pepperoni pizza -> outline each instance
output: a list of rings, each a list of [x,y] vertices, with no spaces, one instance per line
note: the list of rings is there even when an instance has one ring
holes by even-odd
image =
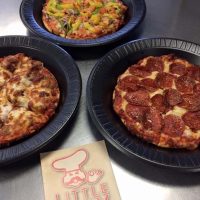
[[[58,104],[60,94],[57,82],[55,78],[51,73],[51,72],[44,67],[42,62],[34,60],[27,56],[21,53],[7,56],[0,59],[0,146],[5,145],[29,135],[31,135],[47,123],[47,122],[54,113],[56,108]]]
[[[200,142],[200,68],[190,63],[186,60],[172,55],[155,56],[145,57],[136,64],[131,65],[123,74],[119,76],[113,95],[113,107],[115,111],[119,116],[121,120],[131,133],[149,142],[161,147],[170,148],[180,148],[193,149],[197,148]]]

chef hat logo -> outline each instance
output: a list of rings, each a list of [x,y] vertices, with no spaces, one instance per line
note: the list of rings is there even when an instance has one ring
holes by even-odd
[[[86,162],[87,158],[87,152],[84,150],[79,150],[74,153],[66,157],[55,160],[52,164],[52,165],[56,170],[68,172],[77,170],[81,170],[81,166]]]
[[[60,158],[52,162],[52,167],[58,171],[60,171],[64,172],[63,181],[64,186],[67,187],[78,187],[85,183],[94,183],[98,182],[103,175],[103,171],[98,169],[93,169],[86,172],[83,171],[82,167],[86,162],[88,158],[88,154],[86,150],[81,149],[68,156]]]

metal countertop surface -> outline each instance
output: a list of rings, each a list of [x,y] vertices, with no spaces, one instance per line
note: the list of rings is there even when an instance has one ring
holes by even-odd
[[[136,157],[132,159],[127,157],[108,143],[106,143],[110,157],[114,173],[122,200],[134,200],[138,199],[143,200],[149,199],[158,200],[200,200],[200,172],[187,172],[175,171],[171,169],[155,165]],[[136,33],[129,36],[128,40],[151,37],[170,37],[182,39],[194,42],[200,44],[200,0],[194,0],[190,1],[186,0],[146,0],[147,9],[145,18],[143,22]],[[34,155],[19,162],[9,166],[0,169],[0,200],[40,200],[44,199],[43,185],[40,164],[39,153]],[[87,144],[96,141],[104,139],[92,123],[86,108],[86,85],[88,77],[93,67],[101,55],[96,55],[94,59],[89,56],[82,59],[74,58],[80,70],[82,78],[82,94],[78,111],[70,124],[55,140],[45,147],[42,151],[49,151],[77,146]],[[19,9],[21,0],[0,0],[0,36],[9,35],[29,35],[19,16]],[[105,53],[110,49],[108,48],[102,53]],[[75,53],[76,56],[76,50],[73,50]]]

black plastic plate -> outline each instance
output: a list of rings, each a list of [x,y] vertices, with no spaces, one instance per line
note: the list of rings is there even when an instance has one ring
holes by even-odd
[[[49,142],[55,138],[69,121],[74,114],[76,110],[80,98],[81,90],[81,79],[80,74],[78,68],[73,60],[69,54],[59,47],[51,43],[41,39],[34,38],[22,36],[9,36],[5,37],[0,37],[0,57],[18,53],[24,53],[34,59],[42,61],[47,68],[53,73],[58,82],[61,94],[60,101],[56,113],[50,121],[40,130],[36,134],[32,136],[19,141],[7,147],[0,149],[0,166],[11,163],[18,160],[23,158],[37,151]]]
[[[114,33],[95,39],[79,40],[62,38],[47,31],[43,24],[41,14],[42,16],[42,9],[45,2],[45,0],[23,0],[21,4],[20,10],[20,14],[22,21],[29,31],[37,35],[38,36],[51,41],[62,46],[77,47],[91,47],[103,45],[111,43],[123,38],[123,37],[127,36],[129,32],[135,30],[139,24],[140,24],[143,19],[145,15],[146,9],[145,1],[143,0],[123,0],[124,4],[128,6],[128,9],[126,19],[126,23],[121,29]]]
[[[148,39],[133,41],[118,47],[111,51],[98,61],[91,73],[87,85],[87,103],[89,112],[94,123],[102,135],[117,148],[125,154],[131,157],[136,156],[154,163],[165,166],[182,169],[198,169],[200,166],[200,150],[199,148],[193,151],[160,148],[146,142],[129,133],[113,110],[112,105],[112,96],[114,88],[117,82],[117,77],[126,70],[128,66],[147,56],[156,56],[173,53],[178,56],[186,59],[190,62],[195,64],[200,65],[200,46],[196,44],[178,39],[160,38],[154,38]]]

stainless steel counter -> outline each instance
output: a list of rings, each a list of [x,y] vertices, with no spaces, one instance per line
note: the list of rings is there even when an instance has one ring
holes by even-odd
[[[113,147],[107,142],[107,146],[116,180],[118,185],[122,200],[134,200],[138,199],[143,200],[149,199],[158,200],[200,200],[200,173],[181,172],[153,165],[136,157],[131,160]],[[135,39],[145,37],[153,37],[157,36],[170,37],[174,37],[195,42],[200,44],[200,0],[194,0],[190,1],[186,0],[146,0],[147,10],[146,16],[137,34],[130,35],[128,39]],[[40,200],[44,199],[43,188],[40,164],[39,153],[32,156],[12,165],[0,169],[0,200]],[[100,55],[95,60],[88,57],[83,60],[76,60],[76,61],[81,72],[83,85],[81,98],[78,112],[70,125],[52,142],[41,151],[49,151],[86,144],[94,141],[103,139],[91,122],[86,109],[86,97],[85,92],[87,80],[90,72]],[[0,36],[7,35],[27,35],[26,29],[22,23],[19,16],[19,7],[22,0],[0,0]]]

